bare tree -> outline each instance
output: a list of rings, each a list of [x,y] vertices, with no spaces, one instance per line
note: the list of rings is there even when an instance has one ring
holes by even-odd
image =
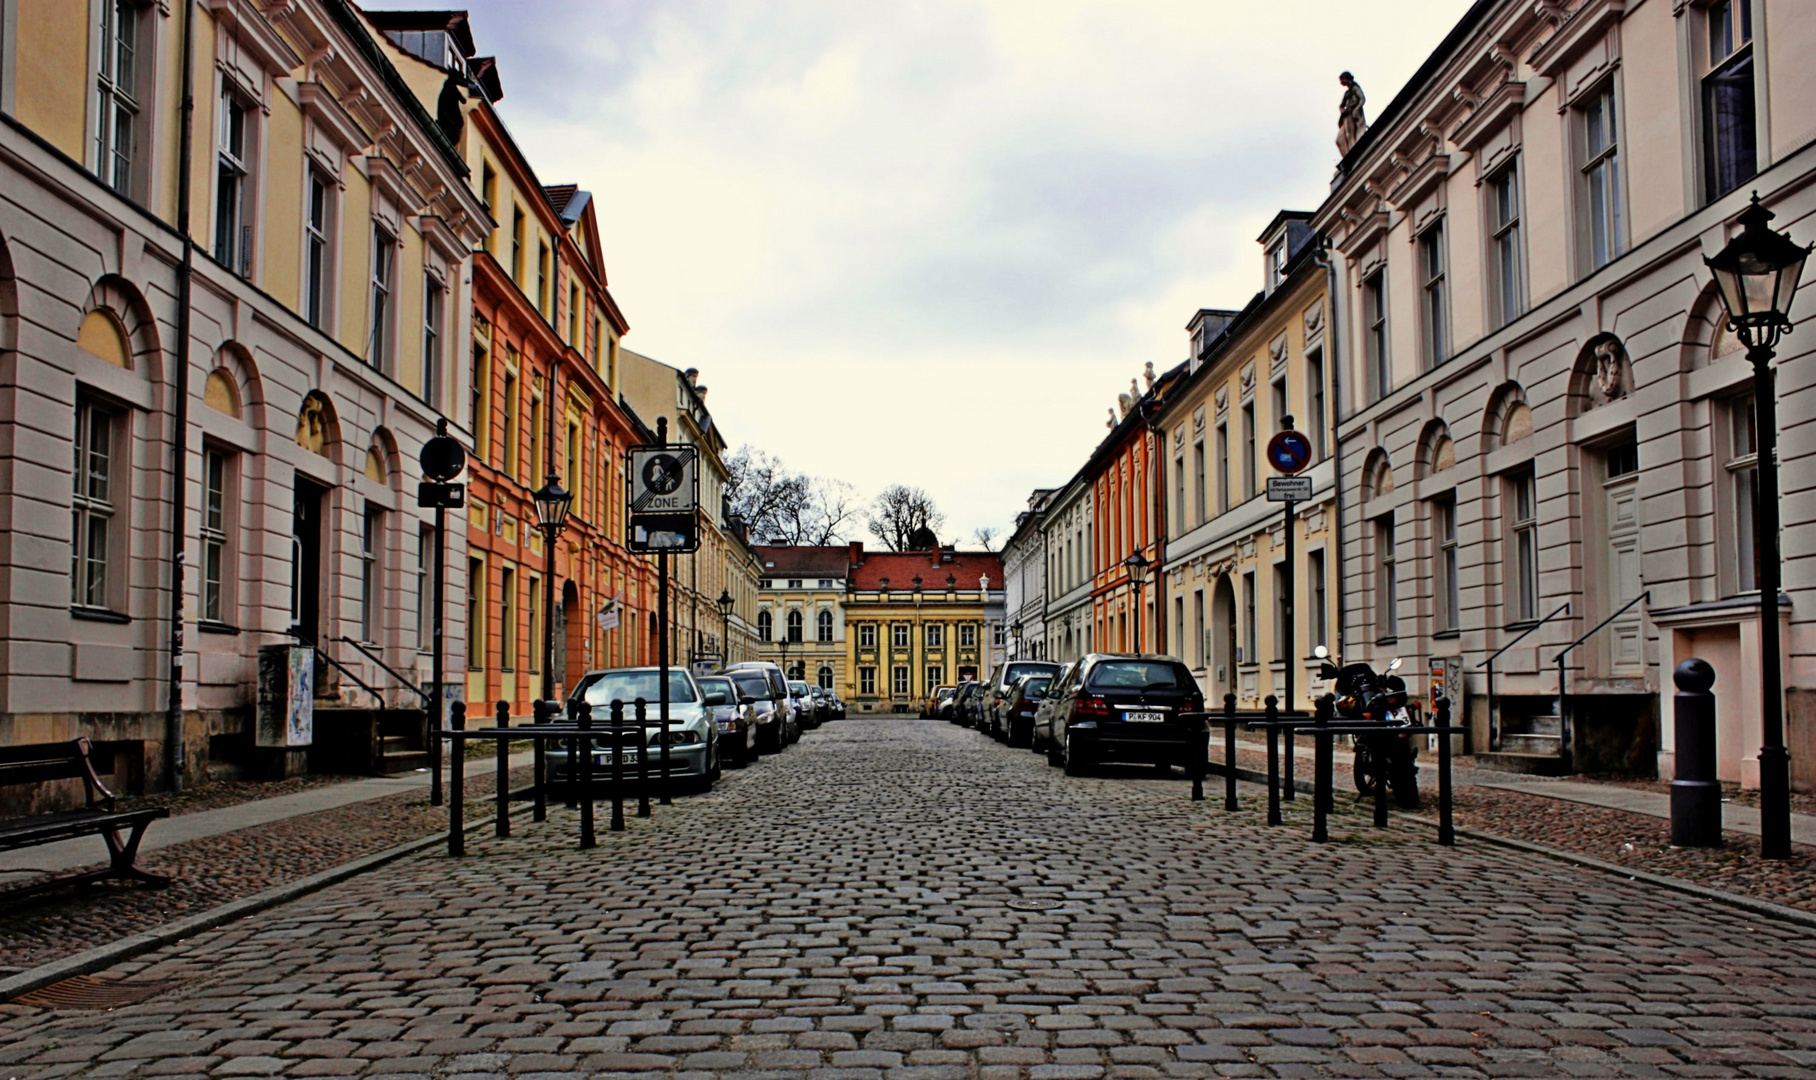
[[[1000,532],[996,527],[979,527],[973,531],[973,540],[987,552],[993,552],[997,550],[993,544]]]
[[[733,512],[748,524],[757,543],[778,542],[794,545],[820,545],[843,542],[845,532],[857,514],[859,504],[854,489],[846,482],[813,477],[788,470],[780,460],[747,445],[725,460],[728,472],[727,497]]]
[[[867,512],[867,527],[869,532],[892,551],[907,551],[926,544],[927,535],[935,536],[944,522],[944,516],[937,509],[931,497],[923,489],[897,484],[884,489],[876,498]]]

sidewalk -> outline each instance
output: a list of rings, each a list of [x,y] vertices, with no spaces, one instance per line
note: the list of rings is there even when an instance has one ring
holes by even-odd
[[[360,779],[268,799],[256,799],[222,808],[179,815],[151,823],[139,850],[143,854],[176,845],[427,788],[431,777],[425,770],[393,776]],[[106,849],[98,836],[0,853],[0,886],[8,876],[67,872],[107,861]],[[467,757],[464,770],[469,782],[496,774],[495,757]],[[530,765],[533,754],[521,751],[509,759],[513,769]]]
[[[1463,763],[1466,759],[1454,759],[1453,781],[1458,788],[1479,787],[1627,812],[1662,819],[1670,818],[1670,795],[1608,784],[1532,777],[1486,769]],[[1756,836],[1760,834],[1760,814],[1756,808],[1723,803],[1723,830]],[[1816,846],[1816,815],[1792,813],[1792,842]],[[1295,778],[1309,780],[1314,759],[1310,739],[1295,739]],[[1240,738],[1236,741],[1239,752],[1266,755],[1266,742]],[[1221,761],[1222,741],[1214,737],[1211,751],[1212,761]],[[1433,755],[1421,754],[1423,770],[1435,767]],[[1336,762],[1337,770],[1348,773],[1340,754]]]

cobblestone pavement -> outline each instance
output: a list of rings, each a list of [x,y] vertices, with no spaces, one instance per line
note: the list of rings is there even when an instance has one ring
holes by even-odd
[[[1032,756],[935,721],[865,719],[830,724],[792,751],[578,853],[572,811],[502,842],[478,833],[463,862],[424,854],[119,967],[111,977],[180,980],[173,993],[102,1014],[0,1007],[0,1076],[287,1075],[568,1077],[627,1074],[749,1080],[1046,1080],[1221,1076],[1809,1076],[1816,1072],[1816,933],[1532,857],[1484,847],[1436,848],[1421,829],[1376,834],[1345,819],[1336,845],[1312,847],[1299,828],[1267,830],[1252,810],[1226,816],[1217,800],[1189,803],[1185,784],[1132,773],[1070,780]]]

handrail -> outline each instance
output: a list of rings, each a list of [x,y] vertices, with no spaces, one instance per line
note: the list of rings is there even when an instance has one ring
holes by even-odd
[[[1516,637],[1487,658],[1477,669],[1485,668],[1487,673],[1487,719],[1489,727],[1489,751],[1499,751],[1501,737],[1498,713],[1495,704],[1494,663],[1498,658],[1533,632],[1561,614],[1569,612],[1572,605],[1567,601],[1558,608],[1531,625]]]
[[[426,693],[385,662],[380,657],[369,650],[361,643],[356,640],[343,635],[339,640],[353,646],[369,659],[378,665],[400,683],[402,687],[416,694],[425,707],[428,705],[428,697]]]
[[[1649,601],[1651,590],[1646,590],[1628,602],[1558,653],[1555,660],[1558,670],[1558,703],[1560,754],[1565,773],[1574,772],[1574,735],[1567,706],[1567,673],[1565,657],[1619,617],[1642,601]]]
[[[1565,602],[1561,606],[1528,627],[1520,634],[1487,658],[1483,664],[1478,666],[1478,670],[1492,665],[1495,660],[1527,636],[1559,615],[1569,612],[1571,606],[1570,602]]]
[[[1591,637],[1641,601],[1649,601],[1651,590],[1647,590],[1634,598],[1622,607],[1606,618],[1595,627],[1561,650],[1554,660],[1561,661],[1565,655],[1586,642]]]
[[[344,665],[337,660],[327,651],[293,627],[288,629],[286,633],[310,646],[319,656],[375,698],[380,708],[385,707],[385,700],[382,694],[366,683]]]

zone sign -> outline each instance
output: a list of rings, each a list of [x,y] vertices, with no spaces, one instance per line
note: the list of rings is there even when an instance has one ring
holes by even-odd
[[[629,452],[630,496],[629,508],[632,515],[694,514],[698,503],[698,451],[688,445],[634,446]]]

